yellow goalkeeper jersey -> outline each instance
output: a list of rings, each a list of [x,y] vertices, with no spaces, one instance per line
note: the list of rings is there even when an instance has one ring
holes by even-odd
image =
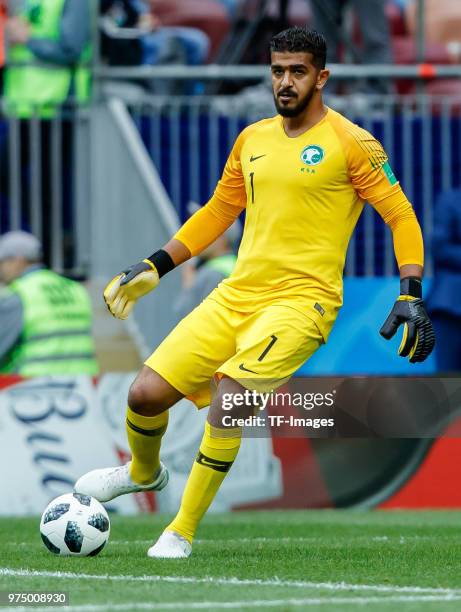
[[[400,240],[395,240],[399,231],[394,231],[394,242],[399,266],[409,263],[422,264],[423,252],[421,233],[412,208],[393,174],[382,146],[372,135],[330,108],[321,121],[298,137],[287,137],[281,115],[249,125],[238,137],[210,202],[184,225],[175,237],[186,245],[193,255],[198,253],[245,208],[247,214],[236,266],[230,277],[222,281],[209,297],[239,312],[254,312],[275,303],[291,307],[314,320],[326,340],[342,302],[342,277],[348,243],[366,200],[370,202],[390,225],[399,220]]]

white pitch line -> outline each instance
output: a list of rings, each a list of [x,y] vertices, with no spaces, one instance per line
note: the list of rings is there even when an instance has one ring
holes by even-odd
[[[74,580],[78,579],[103,581],[108,580],[130,582],[164,582],[178,584],[211,584],[231,586],[257,586],[320,589],[336,591],[367,591],[387,593],[418,593],[454,595],[461,595],[461,589],[434,587],[354,584],[342,582],[338,583],[328,582],[318,582],[287,580],[282,580],[276,577],[272,580],[256,579],[241,579],[234,577],[201,577],[148,575],[132,576],[134,575],[84,574],[69,572],[59,572],[5,568],[0,568],[0,576],[15,577],[44,577]]]
[[[195,539],[193,543],[201,545],[207,544],[226,545],[254,543],[280,543],[284,544],[303,543],[309,544],[316,543],[320,543],[326,546],[330,545],[334,538],[329,539],[324,537],[300,537],[289,536],[285,537],[259,537],[237,538],[228,539],[224,538],[217,538]],[[354,542],[382,543],[385,542],[390,544],[395,543],[403,544],[402,543],[432,540],[433,536],[410,535],[408,536],[352,536],[349,538]],[[152,545],[155,541],[155,537],[149,539],[135,540],[110,540],[110,546],[147,545]],[[10,546],[20,547],[30,546],[31,542],[21,542],[11,541],[3,544]],[[450,537],[450,542],[457,538]]]
[[[206,545],[212,544],[221,545],[253,543],[297,543],[313,543],[322,541],[326,541],[324,539],[315,537],[286,537],[278,538],[256,537],[254,538],[215,539],[195,539],[193,544],[208,544]],[[155,543],[155,538],[143,540],[111,540],[111,545],[117,545],[122,546],[134,544],[137,545],[145,545]],[[30,543],[24,543],[24,545],[30,545]]]
[[[195,544],[216,544],[223,545],[253,543],[285,543],[289,544],[298,543],[321,543],[329,546],[333,538],[329,540],[324,537],[299,537],[290,536],[286,537],[259,537],[237,538],[228,539],[224,538],[193,539]],[[421,541],[432,540],[434,536],[418,536],[413,536],[356,536],[349,538],[354,541],[378,543],[386,542],[391,543],[400,543],[403,541]],[[145,545],[154,543],[154,538],[142,540],[110,540],[111,545],[118,545],[122,546],[135,544],[136,545]],[[30,545],[30,543],[21,543],[21,545]],[[453,542],[453,537],[449,539]],[[13,543],[17,546],[19,544]]]
[[[415,603],[438,602],[452,602],[461,600],[461,596],[440,595],[396,596],[381,597],[359,597],[305,598],[301,599],[297,598],[270,600],[257,600],[225,602],[219,601],[185,602],[153,603],[128,603],[124,604],[108,603],[101,605],[88,604],[46,607],[34,606],[36,612],[86,612],[136,610],[165,610],[228,609],[283,607],[287,606],[340,605],[364,605],[388,603]],[[18,612],[30,612],[30,608],[20,607],[14,609]]]

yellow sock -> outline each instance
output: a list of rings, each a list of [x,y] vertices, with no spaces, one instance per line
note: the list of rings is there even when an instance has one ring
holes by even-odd
[[[177,532],[191,543],[199,522],[207,510],[217,493],[220,486],[237,455],[240,445],[242,432],[240,428],[232,429],[220,429],[212,426],[206,421],[204,435],[197,456],[195,460],[183,494],[180,510],[175,518],[166,529]]]
[[[139,415],[127,407],[126,426],[128,441],[132,454],[132,460],[130,474],[133,481],[138,484],[148,484],[152,482],[154,476],[160,465],[160,448],[162,438],[167,428],[168,420],[168,410],[159,415],[150,417]]]

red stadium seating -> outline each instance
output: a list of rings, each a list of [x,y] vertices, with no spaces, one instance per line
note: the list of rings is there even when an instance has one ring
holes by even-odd
[[[417,62],[417,53],[416,44],[412,36],[405,36],[403,37],[394,37],[392,40],[392,44],[394,59],[395,64],[412,64]],[[425,44],[425,52],[424,63],[450,64],[450,57],[444,44],[430,42]]]
[[[417,63],[417,50],[415,41],[410,35],[403,37],[394,37],[392,40],[392,46],[395,64],[413,64]],[[424,63],[443,64],[450,64],[450,57],[444,45],[437,43],[426,43],[425,50]],[[403,94],[409,94],[414,92],[415,88],[414,82],[405,80],[398,80],[396,83],[398,93]]]
[[[211,61],[216,54],[221,43],[228,32],[230,27],[229,20],[225,8],[213,0],[189,0],[186,2],[179,0],[156,0],[153,4],[154,13],[159,16],[163,24],[169,26],[185,26],[199,28],[209,36],[211,44],[210,55]]]

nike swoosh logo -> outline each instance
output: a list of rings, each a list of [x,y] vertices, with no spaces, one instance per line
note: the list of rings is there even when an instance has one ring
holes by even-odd
[[[239,366],[239,368],[240,370],[256,374],[258,373],[254,371],[246,368],[242,362]]]
[[[253,156],[253,154],[250,158],[250,162],[256,161],[256,160],[261,158],[267,155],[268,154],[264,154],[257,156]]]
[[[228,461],[214,460],[204,455],[199,451],[196,458],[196,462],[200,464],[210,468],[216,471],[222,472],[224,473],[228,472],[233,462],[232,461]]]
[[[216,467],[216,463],[214,463],[210,461],[202,456],[200,459],[200,464],[204,465],[208,467],[212,467],[212,468]]]

